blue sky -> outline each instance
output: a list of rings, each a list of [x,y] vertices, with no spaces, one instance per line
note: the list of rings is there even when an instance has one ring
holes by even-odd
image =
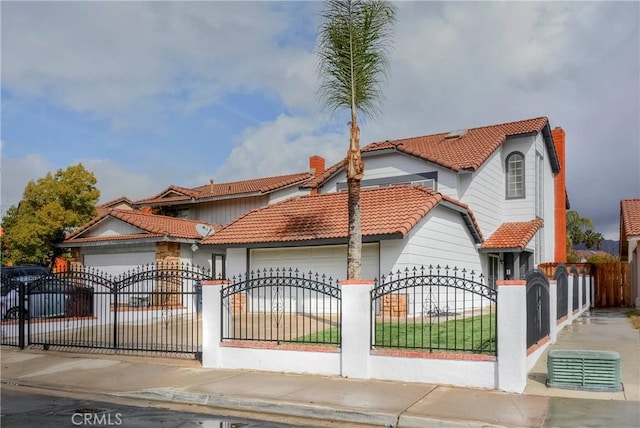
[[[26,182],[80,161],[97,176],[103,202],[123,195],[136,200],[156,193],[171,184],[190,186],[264,176],[306,171],[310,154],[322,154],[330,165],[345,154],[348,140],[346,115],[320,115],[317,99],[315,35],[321,2],[9,2],[1,2],[1,212],[19,201]],[[617,239],[620,198],[640,197],[640,4],[636,2],[515,3],[400,2],[390,72],[380,117],[362,124],[363,143],[544,116],[567,132],[567,174],[571,205],[610,238]]]

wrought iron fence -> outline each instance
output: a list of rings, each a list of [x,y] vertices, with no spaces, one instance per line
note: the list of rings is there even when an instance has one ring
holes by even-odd
[[[559,264],[556,268],[553,278],[557,281],[557,315],[556,319],[559,320],[567,316],[568,308],[568,274],[566,266],[563,264]]]
[[[541,271],[537,270],[532,270],[526,276],[526,281],[527,329],[527,347],[534,345],[546,336],[550,334],[550,325],[549,314],[550,310],[549,283],[545,274]]]
[[[497,291],[485,283],[483,275],[462,269],[436,266],[413,268],[383,276],[371,292],[372,334],[372,348],[400,348],[436,352],[497,354]]]
[[[2,321],[3,330],[13,327],[13,336],[24,346],[38,345],[46,349],[53,347],[70,348],[87,348],[176,354],[191,354],[199,357],[201,353],[202,333],[200,317],[201,293],[198,281],[211,278],[208,270],[186,264],[164,264],[143,265],[116,277],[90,267],[82,267],[40,278],[24,286],[23,296],[15,300],[14,309],[19,312],[20,301],[24,310],[15,317]]]
[[[571,270],[572,276],[573,274],[572,293],[573,291],[572,300],[572,309],[575,313],[579,308],[579,277],[577,268],[573,267]]]
[[[316,273],[305,273],[285,268],[259,270],[234,277],[231,284],[221,289],[222,316],[221,323],[222,340],[262,341],[280,343],[341,345],[341,291],[338,281]]]

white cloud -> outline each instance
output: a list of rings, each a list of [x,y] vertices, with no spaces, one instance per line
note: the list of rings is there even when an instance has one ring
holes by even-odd
[[[289,107],[309,107],[309,98],[299,95],[311,86],[309,71],[312,54],[298,44],[281,46],[279,39],[295,24],[286,11],[268,2],[128,2],[101,2],[4,3],[2,16],[3,86],[16,93],[49,98],[62,105],[80,111],[90,111],[109,116],[127,116],[137,103],[151,103],[154,97],[166,95],[187,107],[196,108],[219,100],[222,95],[235,92],[266,91],[279,98]]]
[[[38,154],[31,154],[23,158],[7,158],[3,155],[0,161],[0,179],[1,205],[0,209],[2,216],[11,205],[18,205],[22,197],[25,188],[29,181],[43,177],[49,172],[56,170],[55,166],[44,157]],[[4,141],[2,145],[4,149]]]
[[[309,167],[308,160],[310,156],[316,154],[325,157],[327,163],[327,167],[336,162],[344,156],[348,147],[348,133],[341,134],[324,130],[321,122],[314,119],[281,115],[276,120],[246,130],[243,134],[241,144],[233,149],[223,165],[216,173],[216,181],[221,182],[307,171]]]

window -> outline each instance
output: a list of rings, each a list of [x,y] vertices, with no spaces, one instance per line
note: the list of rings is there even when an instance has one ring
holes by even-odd
[[[215,279],[226,279],[226,271],[225,267],[226,263],[224,254],[212,254],[212,277]]]
[[[519,152],[513,152],[506,157],[506,195],[507,199],[525,198],[524,161],[524,155]]]

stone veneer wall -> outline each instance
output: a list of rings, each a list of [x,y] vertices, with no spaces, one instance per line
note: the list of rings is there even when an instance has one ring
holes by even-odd
[[[182,290],[182,284],[180,280],[179,282],[168,280],[158,280],[156,291],[160,294],[154,294],[153,299],[153,304],[160,306],[182,306],[182,295],[180,294]],[[164,266],[180,269],[180,243],[170,242],[158,242],[156,245],[156,255],[155,259],[156,263],[159,267]],[[169,278],[180,278],[180,275],[174,276],[170,275]]]
[[[79,269],[83,267],[83,261],[81,253],[81,248],[71,248],[70,258],[70,266],[71,270],[74,270]]]

